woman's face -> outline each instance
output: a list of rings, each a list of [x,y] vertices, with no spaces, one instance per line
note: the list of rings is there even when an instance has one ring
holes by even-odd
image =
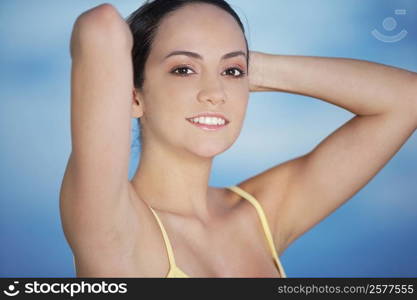
[[[247,52],[243,32],[233,17],[225,11],[212,5],[206,4],[191,4],[183,7],[166,16],[162,21],[158,29],[151,48],[150,54],[145,66],[145,81],[140,95],[143,102],[143,114],[141,118],[142,129],[144,133],[146,146],[152,144],[171,146],[178,150],[184,150],[203,157],[211,157],[224,151],[232,145],[240,133],[246,111],[249,94],[249,83],[247,73],[248,67],[246,61]],[[207,111],[212,112],[220,112],[229,120],[228,124],[219,130],[207,131],[192,124],[186,119]],[[174,51],[186,51],[195,53],[202,57],[183,55],[169,55]],[[239,52],[243,53],[224,58],[224,54]]]

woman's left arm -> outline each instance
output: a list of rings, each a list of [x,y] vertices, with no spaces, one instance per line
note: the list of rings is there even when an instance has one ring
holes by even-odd
[[[320,99],[351,111],[356,115],[327,137],[311,151],[304,155],[277,165],[243,182],[241,186],[253,192],[267,209],[273,224],[274,235],[280,254],[293,241],[343,204],[368,183],[399,150],[417,127],[417,73],[366,61],[342,58],[275,55],[252,51],[249,66],[249,81],[251,91],[280,91],[304,95]]]
[[[417,73],[381,64],[356,59],[304,56],[275,55],[259,52],[251,51],[250,55],[249,74],[251,91],[280,91],[305,95],[323,100],[348,110],[357,115],[374,115],[388,113],[400,109],[407,113],[415,113],[413,120],[417,123],[417,77]]]

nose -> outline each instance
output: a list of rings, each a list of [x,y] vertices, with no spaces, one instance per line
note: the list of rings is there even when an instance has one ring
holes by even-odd
[[[215,76],[210,76],[209,78],[205,78],[203,84],[202,82],[202,87],[198,94],[198,100],[203,103],[208,102],[209,102],[214,105],[217,105],[226,101],[226,96],[223,85],[220,79]]]

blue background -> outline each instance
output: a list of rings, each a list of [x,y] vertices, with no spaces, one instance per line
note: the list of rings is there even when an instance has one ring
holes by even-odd
[[[74,277],[71,252],[62,231],[59,210],[59,189],[71,147],[70,132],[70,70],[69,41],[73,23],[78,15],[102,1],[25,1],[1,0],[0,5],[0,219],[0,277]],[[280,258],[289,277],[417,277],[417,136],[415,132],[392,160],[353,198],[293,243]],[[241,1],[229,1],[240,15],[246,27],[249,45],[252,50],[280,54],[346,57],[368,60],[417,71],[417,1],[381,1],[281,0]],[[241,135],[233,147],[215,159],[210,185],[223,186],[234,184],[277,164],[307,152],[354,115],[350,112],[321,100],[292,94],[263,92],[251,94],[247,117]],[[395,43],[386,43],[378,40],[370,34],[374,28],[385,34],[395,34],[406,28],[408,34],[404,39]],[[110,1],[125,17],[144,1]],[[139,146],[132,140],[132,155],[129,176],[133,175],[139,156]],[[390,32],[384,29],[382,21],[391,15],[399,25]],[[394,15],[394,9],[406,9],[406,15]]]

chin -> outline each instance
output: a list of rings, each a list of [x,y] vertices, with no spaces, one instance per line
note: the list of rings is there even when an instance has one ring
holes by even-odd
[[[222,153],[228,149],[231,145],[229,145],[218,143],[208,143],[206,144],[202,143],[198,145],[193,145],[192,149],[190,149],[195,155],[206,158],[212,158]]]

